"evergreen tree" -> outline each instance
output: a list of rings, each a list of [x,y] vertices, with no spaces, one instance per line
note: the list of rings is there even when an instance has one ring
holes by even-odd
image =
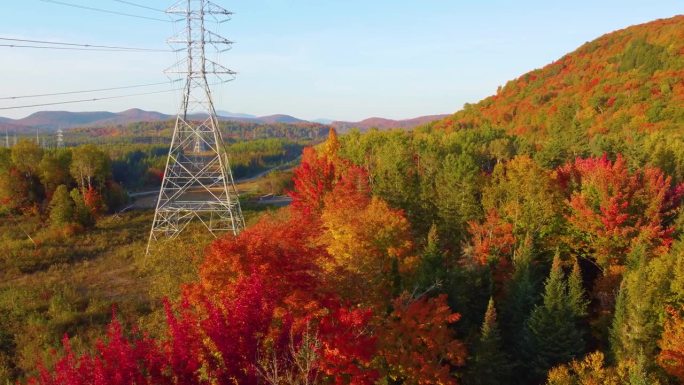
[[[479,180],[481,171],[473,156],[463,153],[459,155],[447,154],[432,179],[427,182],[434,187],[434,202],[443,237],[447,244],[454,248],[458,248],[462,243],[467,233],[467,222],[482,217],[482,211],[479,201]]]
[[[549,276],[545,283],[543,299],[543,303],[536,306],[527,322],[526,344],[528,361],[531,375],[537,380],[543,379],[552,367],[569,362],[576,358],[580,358],[584,351],[584,342],[582,334],[577,325],[575,312],[568,291],[568,284],[564,277],[561,265],[560,257],[556,253]]]
[[[425,289],[435,284],[444,283],[447,277],[447,270],[445,264],[445,254],[440,250],[439,243],[438,228],[434,223],[430,228],[427,238],[427,242],[423,252],[419,269],[417,282],[421,289]]]
[[[70,195],[74,203],[74,217],[77,223],[85,227],[89,227],[95,224],[95,220],[91,211],[86,205],[85,201],[81,193],[78,189],[72,189]]]
[[[532,268],[533,248],[531,237],[527,236],[523,242],[516,251],[513,259],[514,271],[507,290],[508,294],[506,300],[501,304],[503,330],[505,331],[504,338],[505,345],[511,358],[512,370],[518,374],[519,383],[524,384],[526,379],[521,373],[526,367],[526,357],[522,354],[525,350],[525,342],[522,337],[526,330],[526,321],[538,300],[539,296],[534,272]]]
[[[642,366],[650,371],[655,365],[655,359],[658,351],[657,342],[663,330],[663,312],[664,304],[670,295],[671,285],[676,279],[673,275],[675,261],[672,254],[648,261],[643,247],[637,247],[630,255],[633,267],[625,275],[621,284],[616,303],[614,316],[610,333],[611,350],[616,361],[621,362],[645,360]]]
[[[580,319],[588,315],[588,310],[589,302],[586,297],[580,268],[578,260],[575,258],[570,276],[568,278],[568,291],[569,303],[575,316]]]
[[[65,185],[59,185],[53,195],[50,205],[50,221],[53,226],[59,227],[67,224],[73,222],[75,213],[75,205]]]
[[[480,385],[499,385],[508,384],[510,373],[510,365],[508,357],[504,351],[500,332],[497,320],[497,315],[494,300],[490,298],[481,329],[479,340],[475,345],[472,362],[467,377],[467,384]]]

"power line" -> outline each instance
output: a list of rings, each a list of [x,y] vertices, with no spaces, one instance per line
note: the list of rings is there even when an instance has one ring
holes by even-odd
[[[159,82],[157,83],[153,83],[127,86],[115,87],[96,89],[77,91],[73,91],[50,93],[39,94],[33,95],[28,95],[5,97],[0,97],[0,100],[13,100],[29,98],[33,98],[53,96],[67,95],[83,93],[88,93],[108,91],[117,90],[137,88],[159,85],[167,84],[170,82]],[[171,83],[175,83],[181,81],[179,79],[171,81]]]
[[[168,50],[156,49],[133,47],[112,46],[104,45],[81,44],[75,43],[57,42],[49,41],[9,38],[0,37],[0,40],[5,41],[13,41],[27,43],[47,44],[68,46],[89,48],[92,49],[98,48],[114,50],[136,51],[159,52],[173,52]]]
[[[131,97],[166,93],[175,92],[183,90],[182,88],[158,91],[114,96],[75,100],[58,102],[44,103],[35,104],[9,107],[0,107],[0,110],[8,110],[28,108],[50,106],[57,105],[72,104],[97,101],[117,99]],[[210,86],[217,85],[221,84],[226,82],[218,82],[210,84]]]
[[[91,7],[70,3],[54,0],[39,0],[44,2],[56,4],[93,11],[104,13],[113,14],[121,16],[133,17],[135,18],[151,20],[166,22],[170,21],[168,20],[132,14],[115,11],[98,8]]]
[[[126,4],[137,7],[145,9],[159,12],[166,13],[166,11],[164,10],[159,9],[143,5],[128,1],[122,0],[111,0],[113,1],[121,3]]]
[[[96,98],[75,100],[58,102],[46,103],[27,105],[8,107],[0,107],[0,110],[7,110],[28,108],[50,106],[57,105],[70,104],[99,101],[131,97],[164,93],[176,92],[182,89],[172,89],[170,90],[158,91],[154,92],[140,93],[107,97],[102,97]]]
[[[6,44],[0,44],[0,47],[19,48],[41,49],[62,50],[88,51],[103,52],[147,52],[145,51],[138,51],[115,49],[88,48],[70,47],[39,46],[33,45]]]

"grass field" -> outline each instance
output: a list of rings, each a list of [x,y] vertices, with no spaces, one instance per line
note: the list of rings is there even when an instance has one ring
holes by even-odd
[[[152,210],[138,210],[99,219],[94,229],[72,234],[50,228],[38,216],[23,216],[0,221],[0,384],[33,372],[40,361],[49,366],[53,360],[50,349],[60,350],[60,340],[64,335],[75,336],[72,343],[76,351],[80,351],[101,336],[112,315],[112,308],[116,307],[118,315],[130,325],[135,324],[154,335],[162,321],[161,298],[178,296],[181,283],[195,279],[197,266],[205,248],[213,238],[198,226],[190,226],[178,240],[163,243],[146,257],[145,250],[153,214]],[[246,203],[243,209],[247,223],[253,222],[263,212],[274,208]]]

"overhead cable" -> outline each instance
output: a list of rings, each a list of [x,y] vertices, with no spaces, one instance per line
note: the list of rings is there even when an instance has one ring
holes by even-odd
[[[44,2],[56,4],[93,11],[117,15],[137,18],[158,21],[167,22],[170,20],[158,18],[145,16],[126,13],[104,9],[87,6],[60,1],[54,0],[39,0]]]
[[[160,85],[179,82],[180,78],[176,80],[163,82],[145,84],[115,87],[106,88],[75,91],[60,92],[39,94],[31,95],[11,96],[7,97],[0,97],[0,100],[14,100],[30,98],[34,98],[54,96],[67,95],[83,93],[90,93],[107,91],[127,89],[138,88]]]
[[[171,52],[170,50],[135,47],[112,46],[106,45],[96,45],[92,44],[72,43],[62,42],[48,41],[38,40],[24,39],[12,38],[0,37],[0,41],[12,41],[24,43],[28,43],[43,44],[66,46],[75,47],[79,47],[91,49],[101,49],[114,50],[133,51],[160,52]]]
[[[159,12],[166,13],[166,11],[164,10],[151,7],[135,3],[130,1],[120,0],[113,0],[113,1],[141,8],[145,9]]]
[[[0,110],[7,110],[18,109],[59,105],[80,103],[107,100],[123,98],[139,96],[157,94],[173,92],[179,91],[181,89],[170,89],[172,90],[167,90],[151,92],[123,95],[85,99],[67,101],[27,105],[7,107],[0,107]]]

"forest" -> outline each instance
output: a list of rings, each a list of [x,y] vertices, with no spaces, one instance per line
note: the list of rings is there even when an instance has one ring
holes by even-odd
[[[88,145],[43,153],[28,141],[0,154],[0,197],[4,216],[3,241],[29,250],[21,258],[5,257],[3,269],[11,284],[0,284],[0,379],[38,385],[69,384],[404,384],[409,385],[588,384],[679,384],[684,377],[684,16],[627,28],[604,36],[553,63],[510,82],[496,94],[445,119],[410,130],[351,132],[340,137],[332,128],[322,144],[261,141],[228,144],[245,165],[273,162],[269,154],[302,155],[292,177],[290,206],[278,209],[247,208],[248,228],[239,235],[210,240],[195,231],[148,257],[143,256],[144,239],[135,232],[149,224],[149,212],[107,215],[118,203],[116,168],[103,148]],[[22,270],[23,261],[35,259],[49,250],[21,235],[48,225],[62,233],[40,238],[84,253]],[[110,245],[89,248],[96,236],[108,239]],[[87,165],[103,165],[90,170],[78,166],[85,157]],[[59,286],[66,277],[84,281]],[[106,286],[94,278],[98,273],[107,279]],[[63,170],[59,177],[45,171]],[[34,227],[22,231],[20,222]],[[121,273],[118,281],[108,271]]]

